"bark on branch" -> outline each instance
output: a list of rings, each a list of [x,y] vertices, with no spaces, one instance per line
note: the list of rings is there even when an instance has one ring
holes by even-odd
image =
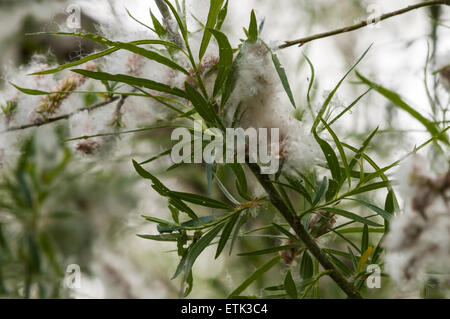
[[[74,115],[80,112],[85,111],[91,111],[93,110],[109,104],[119,99],[119,95],[115,97],[111,97],[102,102],[92,105],[88,107],[80,108],[73,112],[66,114],[46,119],[47,120],[26,124],[25,125],[13,126],[6,129],[7,130],[0,131],[0,134],[15,131],[21,130],[33,127],[38,127],[47,124],[62,120],[68,119]]]
[[[429,6],[440,5],[450,5],[450,0],[436,0],[434,1],[429,1],[423,2],[413,5],[407,7],[399,10],[384,14],[370,21],[364,20],[359,23],[353,25],[322,33],[314,35],[301,38],[296,40],[288,41],[278,47],[280,49],[282,49],[297,45],[300,47],[307,43],[315,40],[332,36],[353,31],[367,26],[383,20],[388,19],[395,16],[403,14],[416,9]]]
[[[268,176],[260,174],[260,167],[256,164],[249,163],[247,164],[267,193],[272,204],[281,214],[289,224],[306,247],[316,259],[317,259],[324,269],[330,271],[329,275],[346,294],[348,298],[357,299],[362,299],[361,295],[354,285],[347,281],[338,271],[327,256],[322,252],[320,248],[303,226],[299,217],[290,212],[290,210],[285,203],[271,182]]]

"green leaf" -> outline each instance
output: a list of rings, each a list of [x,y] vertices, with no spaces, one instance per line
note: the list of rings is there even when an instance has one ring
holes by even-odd
[[[353,108],[364,96],[372,90],[370,87],[368,90],[367,90],[355,100],[347,107],[335,117],[330,121],[328,125],[330,126],[334,123],[347,112]]]
[[[313,113],[311,102],[311,90],[314,82],[315,76],[315,72],[314,67],[312,63],[308,57],[304,54],[303,54],[310,68],[311,73],[311,77],[309,83],[307,94],[307,99],[308,107],[311,113],[311,115],[315,115]]]
[[[303,196],[309,203],[312,203],[312,200],[310,195],[306,189],[301,183],[301,182],[297,180],[286,175],[284,175],[284,176],[293,189]]]
[[[252,10],[251,15],[251,17],[248,32],[248,40],[249,42],[253,42],[257,41],[258,37],[258,29],[256,17],[254,10]]]
[[[383,226],[359,215],[349,212],[345,210],[332,207],[323,207],[322,210],[328,211],[347,218],[371,226],[377,227],[381,227]]]
[[[351,72],[359,63],[365,56],[370,49],[372,45],[370,45],[368,49],[367,49],[357,61],[347,72],[341,79],[335,87],[330,93],[319,111],[313,125],[311,129],[311,133],[315,131],[317,126],[320,122],[328,107],[332,99],[341,85],[345,79]]]
[[[363,229],[361,245],[361,251],[363,252],[367,251],[367,250],[369,246],[369,233],[367,224],[365,224]]]
[[[179,224],[179,210],[171,205],[168,206],[168,207],[171,212],[172,217],[173,221],[177,224]]]
[[[127,85],[142,87],[153,90],[170,94],[184,98],[186,98],[186,94],[181,90],[177,88],[172,88],[171,86],[148,79],[140,78],[122,74],[113,74],[102,72],[96,72],[80,69],[74,69],[71,71],[80,74],[93,79],[119,82],[129,84]]]
[[[357,270],[358,265],[358,261],[353,252],[351,248],[352,247],[347,246],[347,248],[351,257],[352,264],[355,271]]]
[[[142,215],[142,217],[149,221],[156,223],[159,225],[170,226],[177,227],[181,229],[179,226],[168,221],[158,218],[150,216]]]
[[[282,233],[288,237],[291,241],[296,242],[300,240],[298,238],[283,227],[275,223],[272,223],[272,225],[276,228]]]
[[[288,206],[289,210],[290,208],[291,213],[295,215],[296,213],[296,211],[288,195],[283,187],[279,186],[277,188],[282,198]]]
[[[327,188],[328,182],[327,178],[325,175],[324,177],[321,184],[319,189],[317,192],[312,204],[313,207],[319,203],[325,192]]]
[[[366,201],[359,199],[351,199],[349,200],[353,200],[367,207],[378,214],[386,220],[390,220],[390,219],[392,216],[392,214]]]
[[[214,111],[211,104],[206,101],[199,92],[193,88],[190,84],[186,82],[185,85],[186,92],[188,99],[192,102],[193,106],[197,112],[206,122],[210,124],[214,123],[215,119],[215,116]]]
[[[161,195],[165,197],[169,197],[169,203],[173,206],[186,213],[190,217],[195,220],[200,221],[195,213],[185,204],[177,196],[177,192],[172,192],[166,187],[153,175],[147,171],[143,169],[141,165],[140,165],[133,159],[133,164],[138,174],[142,177],[146,179],[150,179],[152,182],[152,187]],[[192,200],[198,200],[198,197],[195,195],[191,197],[185,196]],[[184,194],[183,192],[179,194]]]
[[[303,254],[300,266],[300,276],[305,280],[312,278],[312,277],[314,273],[314,268],[313,261],[311,257],[307,251],[306,250]]]
[[[213,199],[200,195],[188,193],[174,191],[170,191],[169,197],[175,197],[184,201],[192,203],[198,205],[208,207],[221,209],[230,210],[234,209],[234,207],[228,204],[220,202],[214,199]]]
[[[335,197],[339,190],[339,185],[335,180],[331,179],[330,181],[329,179],[328,187],[327,191],[325,195],[325,200],[328,201],[332,200]]]
[[[298,244],[283,245],[281,246],[268,248],[249,252],[242,253],[236,254],[239,256],[252,256],[269,254],[274,253],[281,251],[290,249],[297,248],[301,246],[299,242]]]
[[[334,180],[339,181],[341,180],[341,174],[339,162],[337,157],[336,154],[333,149],[329,144],[329,143],[319,137],[317,133],[314,131],[313,133],[315,138],[320,146],[325,157],[332,174]]]
[[[344,166],[345,172],[349,182],[349,188],[350,186],[350,182],[351,178],[350,174],[350,170],[346,156],[345,152],[341,143],[338,137],[335,133],[331,128],[325,121],[322,121],[323,124],[328,131],[332,137],[335,144],[339,152],[342,162]],[[340,180],[336,180],[336,182],[340,182]]]
[[[229,99],[236,85],[236,84],[238,77],[239,72],[238,68],[240,64],[239,63],[243,56],[243,50],[246,45],[247,45],[245,41],[239,52],[234,60],[232,64],[231,69],[222,92],[220,108],[223,109],[225,105]]]
[[[370,184],[360,187],[358,187],[347,193],[346,196],[349,196],[367,192],[374,190],[376,190],[382,188],[389,187],[390,185],[389,181],[381,181],[383,182],[378,182]]]
[[[203,250],[207,247],[220,231],[224,225],[224,223],[220,223],[213,228],[204,235],[197,241],[195,242],[187,252],[185,260],[182,258],[172,279],[176,278],[183,270],[185,274],[184,281],[187,278],[196,260]]]
[[[288,270],[284,282],[284,286],[285,290],[289,296],[293,299],[297,299],[298,297],[297,289],[290,270]]]
[[[228,164],[228,165],[233,171],[236,177],[236,187],[240,196],[247,200],[252,200],[251,196],[248,193],[248,187],[246,177],[244,170],[241,165],[242,164],[236,163],[231,163],[233,164]]]
[[[276,69],[284,89],[289,98],[290,101],[294,108],[295,109],[296,107],[295,100],[293,96],[289,82],[284,68],[281,64],[276,54],[272,52],[272,60]]]
[[[231,201],[234,205],[239,206],[240,206],[241,203],[233,196],[223,184],[218,177],[214,174],[217,184],[222,193],[224,194],[227,199]]]
[[[175,207],[181,211],[185,213],[191,218],[195,220],[200,221],[200,220],[193,210],[183,202],[177,198],[172,196],[171,197],[171,193],[169,193],[169,205],[171,205]]]
[[[154,32],[155,32],[155,30],[146,24],[136,18],[131,14],[129,10],[125,8],[126,11],[128,16],[136,22],[146,28]]]
[[[228,222],[223,230],[220,238],[216,252],[215,259],[217,259],[221,253],[225,246],[228,241],[228,240],[235,225],[240,216],[240,214],[236,213]]]
[[[352,270],[344,263],[338,258],[333,255],[332,253],[328,252],[329,257],[330,257],[332,262],[347,276],[349,276],[352,274]]]
[[[164,65],[168,67],[181,72],[189,76],[191,74],[182,67],[168,58],[156,52],[142,48],[131,42],[125,43],[127,42],[113,41],[109,40],[106,38],[95,34],[85,33],[76,33],[56,32],[51,33],[35,33],[38,34],[61,35],[66,36],[72,36],[79,37],[95,42],[99,44],[113,47],[119,49],[123,49],[137,54],[145,57],[156,62]],[[172,43],[166,41],[158,40],[146,40],[135,42],[138,44],[160,44],[181,50],[179,47]],[[61,71],[59,70],[54,72]],[[106,53],[108,54],[112,52]],[[54,73],[53,71],[50,73]]]
[[[213,29],[216,23],[218,16],[219,13],[223,3],[223,0],[210,0],[210,6],[207,20],[202,40],[199,51],[199,60],[203,60],[202,59],[206,51],[210,41],[211,37],[211,33],[209,29]]]
[[[145,179],[149,179],[152,181],[152,185],[158,192],[159,193],[164,196],[168,196],[170,190],[166,187],[153,175],[144,169],[134,160],[132,160],[134,167],[136,171],[141,177]]]
[[[447,135],[440,135],[440,131],[437,125],[423,116],[417,111],[403,100],[400,95],[377,84],[369,80],[360,74],[361,73],[356,72],[357,76],[359,77],[362,82],[371,87],[390,101],[396,106],[401,109],[407,112],[422,124],[429,132],[432,136],[436,137],[447,144],[449,144],[448,140]]]
[[[27,249],[29,254],[27,257],[28,263],[29,261],[30,270],[34,273],[39,273],[41,270],[41,255],[40,251],[39,246],[35,238],[30,233],[26,233],[25,237],[26,241]]]
[[[284,288],[284,284],[282,285],[273,286],[265,287],[264,290],[267,291],[278,291],[285,290]]]
[[[188,32],[184,24],[177,11],[174,7],[170,2],[169,0],[163,0],[167,5],[171,11],[174,16],[176,20],[186,46],[187,47],[189,47],[188,38]]]
[[[104,56],[108,55],[121,49],[122,48],[115,46],[117,47],[110,48],[106,50],[93,54],[80,59],[80,60],[64,64],[54,68],[42,71],[29,74],[30,75],[34,75],[51,74],[56,73],[71,67],[77,66]],[[174,47],[180,49],[172,43],[166,41],[158,40],[139,40],[135,41],[129,42],[129,44],[134,45],[153,44],[157,44],[162,45],[173,48]]]
[[[193,277],[192,270],[191,270],[188,275],[186,279],[186,282],[187,286],[184,293],[183,297],[187,297],[191,292],[193,288]]]
[[[279,263],[281,259],[280,256],[276,256],[260,267],[249,277],[240,285],[233,291],[229,294],[228,299],[232,298],[235,296],[239,295],[252,283],[273,267]]]
[[[167,32],[160,22],[159,21],[154,15],[152,11],[150,9],[150,14],[155,32],[156,32],[159,38],[163,38],[166,36]]]
[[[138,234],[137,236],[144,239],[148,239],[150,240],[168,242],[177,241],[179,236],[178,234],[168,234],[152,235],[148,235]]]
[[[379,127],[375,128],[363,142],[361,147],[356,151],[356,153],[353,158],[350,162],[349,167],[351,170],[354,167],[361,157],[362,156],[364,156],[364,153],[371,141],[378,131]],[[343,142],[342,145],[346,146],[345,142],[344,144]]]
[[[229,42],[225,34],[217,30],[209,29],[209,31],[213,34],[217,41],[219,46],[219,54],[218,71],[214,85],[213,96],[216,96],[222,88],[229,75],[233,61],[233,51]]]
[[[216,236],[220,231],[223,227],[225,223],[221,223],[217,225],[214,228],[209,231],[196,242],[195,242],[190,251],[188,260],[187,269],[190,270],[196,259],[200,254],[209,244]]]
[[[176,231],[201,227],[207,227],[211,225],[209,224],[216,222],[216,221],[221,218],[217,216],[202,216],[204,217],[199,217],[198,220],[194,219],[192,219],[182,223],[179,225],[168,222],[164,223],[157,223],[159,224],[157,228],[158,232],[161,233],[170,233]],[[148,220],[152,221],[149,216],[144,216],[144,218],[148,219]]]
[[[216,26],[214,27],[216,30],[220,30],[221,29],[227,15],[228,9],[228,0],[227,0],[225,4],[220,11],[218,15]]]
[[[241,216],[234,230],[230,246],[229,255],[231,255],[234,245],[239,235],[239,232],[241,228],[247,221],[249,217],[248,213],[244,215],[241,215]]]
[[[343,234],[358,233],[362,233],[363,231],[363,227],[350,227],[346,228],[339,228],[339,230],[337,230],[338,233]],[[369,233],[384,233],[384,229],[382,228],[370,228],[368,229]]]
[[[39,90],[23,88],[16,85],[11,82],[8,82],[18,90],[25,94],[30,95],[47,95],[51,93]]]
[[[394,193],[391,189],[386,196],[385,205],[385,211],[389,213],[389,214],[393,214],[395,211],[395,199],[394,201],[395,195]]]
[[[64,275],[58,262],[55,253],[52,240],[49,235],[45,232],[42,232],[39,237],[40,246],[42,251],[47,257],[53,269],[56,273],[57,275],[61,277]]]

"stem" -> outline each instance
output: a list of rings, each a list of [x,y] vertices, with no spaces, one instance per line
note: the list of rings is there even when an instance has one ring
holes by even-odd
[[[364,20],[357,24],[322,33],[290,41],[285,41],[285,44],[279,46],[278,49],[283,49],[292,46],[297,45],[300,47],[306,43],[315,40],[332,36],[339,34],[353,31],[362,28],[366,26],[389,18],[420,8],[429,6],[440,5],[450,5],[450,0],[435,0],[433,1],[427,1],[412,5],[402,9],[388,13],[382,15],[376,18],[371,21]]]
[[[157,6],[163,18],[163,23],[169,35],[173,42],[179,46],[179,47],[184,48],[183,40],[177,30],[174,30],[174,27],[176,24],[171,15],[168,7],[166,3],[162,0],[155,0]]]
[[[83,111],[87,110],[88,112],[98,108],[109,104],[120,98],[118,97],[110,97],[104,101],[90,106],[88,107],[80,108],[71,113],[66,114],[59,116],[49,118],[44,121],[17,126],[10,127],[6,130],[0,131],[0,134],[8,132],[20,130],[29,128],[34,127],[38,127],[47,124],[55,122],[61,120],[67,119],[76,114]]]
[[[255,176],[268,194],[270,202],[281,214],[286,220],[306,247],[319,262],[326,271],[330,271],[328,275],[332,278],[341,289],[346,293],[349,298],[361,299],[362,297],[358,290],[341,275],[326,255],[322,252],[320,248],[303,226],[298,216],[291,214],[289,209],[271,182],[269,176],[260,174],[260,169],[257,164],[249,163],[247,164]]]

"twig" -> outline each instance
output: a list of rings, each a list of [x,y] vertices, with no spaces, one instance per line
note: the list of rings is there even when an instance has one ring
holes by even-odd
[[[73,112],[59,116],[54,117],[41,121],[18,126],[9,127],[8,129],[1,131],[0,130],[0,134],[9,132],[14,131],[16,131],[33,127],[38,127],[47,124],[55,122],[61,120],[67,119],[76,114],[80,112],[88,110],[87,111],[89,112],[100,107],[107,105],[119,99],[118,95],[115,97],[111,97],[102,102],[92,105],[88,107],[80,108]]]
[[[163,18],[163,23],[170,37],[175,44],[182,48],[184,48],[183,40],[182,39],[179,33],[175,28],[177,24],[172,17],[172,16],[166,3],[162,0],[155,0],[157,6]]]
[[[343,33],[350,32],[389,18],[420,8],[429,6],[440,5],[450,5],[450,0],[435,0],[433,1],[429,1],[423,2],[413,5],[407,7],[399,10],[384,14],[378,17],[368,21],[364,20],[357,24],[318,34],[290,41],[285,41],[285,43],[277,48],[282,49],[296,45],[300,47],[309,42],[315,40],[332,36]]]
[[[116,106],[114,113],[113,124],[118,126],[118,127],[122,126],[122,118],[123,114],[122,112],[122,108],[124,104],[126,99],[127,99],[128,95],[122,95]]]
[[[256,164],[249,163],[247,164],[267,193],[272,204],[281,214],[286,220],[306,247],[319,262],[326,271],[330,271],[328,274],[347,295],[350,298],[357,299],[361,299],[362,297],[358,290],[342,276],[316,243],[303,226],[299,217],[291,213],[289,209],[271,182],[269,176],[260,174],[260,167]]]

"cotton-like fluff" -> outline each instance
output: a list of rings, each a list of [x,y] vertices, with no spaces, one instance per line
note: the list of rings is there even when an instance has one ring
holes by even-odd
[[[45,59],[41,56],[34,56],[32,60],[28,65],[17,68],[6,68],[5,70],[3,79],[5,83],[4,88],[0,93],[0,105],[6,106],[11,103],[17,104],[16,105],[14,112],[6,117],[3,116],[2,120],[6,121],[8,127],[25,124],[29,123],[35,107],[37,107],[41,102],[41,96],[35,95],[29,95],[22,93],[7,82],[10,82],[23,88],[45,91],[52,91],[56,86],[56,81],[54,75],[47,75],[29,76],[28,74],[45,70],[52,67],[42,61]]]
[[[434,177],[427,169],[427,164],[423,158],[416,155],[401,167],[397,173],[397,177],[400,183],[399,187],[400,193],[404,201],[404,212],[394,217],[390,225],[390,230],[384,241],[384,245],[386,249],[386,269],[395,281],[402,283],[404,287],[413,287],[425,279],[426,271],[431,269],[436,270],[450,266],[450,172]]]
[[[16,151],[12,142],[11,135],[12,134],[8,134],[2,133],[4,134],[0,134],[0,169],[4,168],[12,158],[13,157],[11,153],[11,151]],[[2,125],[0,125],[0,130],[2,127]]]
[[[250,127],[259,128],[279,128],[280,145],[279,154],[281,159],[285,160],[286,167],[292,167],[304,171],[311,168],[321,160],[321,150],[314,138],[309,132],[310,124],[305,116],[302,120],[298,120],[291,108],[281,101],[280,96],[281,91],[280,80],[273,64],[270,51],[261,41],[243,44],[237,63],[238,76],[234,90],[229,102],[232,112],[228,112],[228,121],[231,122],[233,117],[240,118],[239,126],[245,129]],[[233,113],[242,112],[236,117]]]
[[[61,148],[60,142],[56,133],[54,126],[48,125],[49,126],[44,126],[36,130],[33,136],[34,137],[35,145],[37,151],[35,155],[35,159],[38,170],[50,170],[57,166],[62,160],[64,156],[63,148]]]
[[[282,151],[281,153],[289,167],[297,169],[301,171],[307,171],[322,161],[324,161],[323,154],[317,142],[309,130],[307,125],[303,122],[301,122],[293,118],[286,121],[286,127],[287,132],[281,145]]]
[[[111,111],[107,109],[101,109],[94,113],[94,112],[83,111],[76,114],[70,118],[69,125],[72,138],[96,135],[107,132],[107,128],[109,123],[109,119],[111,119]],[[90,155],[98,153],[107,141],[106,137],[97,136],[95,137],[91,137],[87,139],[83,139],[73,142],[75,150],[86,155]]]
[[[43,118],[36,117],[36,121],[44,121],[46,117],[53,115],[59,110],[62,104],[72,93],[74,91],[78,89],[86,82],[88,78],[83,75],[76,73],[71,72],[67,77],[62,80],[58,82],[56,88],[52,88],[52,91],[58,92],[47,95],[42,98],[41,103],[36,109],[36,115],[41,115]],[[92,71],[96,70],[96,66],[93,62],[89,62],[80,67],[80,68],[85,70]]]

